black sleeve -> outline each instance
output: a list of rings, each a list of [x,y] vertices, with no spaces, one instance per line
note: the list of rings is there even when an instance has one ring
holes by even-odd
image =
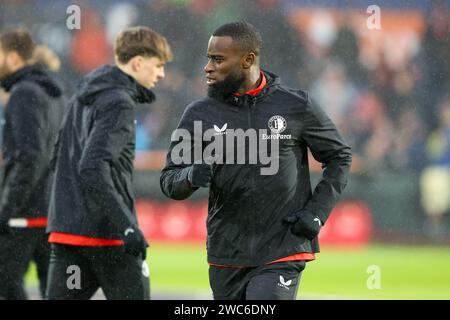
[[[55,143],[53,146],[52,153],[50,159],[50,167],[53,172],[55,172],[56,168],[56,164],[58,161],[58,154],[60,145],[61,137],[63,133],[64,127],[65,127],[69,117],[69,112],[67,112],[64,116],[60,127],[58,133],[58,137],[57,135]]]
[[[11,217],[17,214],[23,201],[28,198],[33,186],[40,174],[41,170],[44,170],[46,166],[44,164],[46,155],[43,152],[45,146],[45,142],[42,138],[41,128],[45,126],[42,115],[43,103],[38,94],[32,87],[24,86],[15,90],[10,97],[7,107],[9,115],[8,119],[11,121],[11,136],[14,142],[14,150],[11,151],[14,163],[10,173],[4,182],[0,205],[0,214],[2,220],[7,220]]]
[[[163,193],[168,197],[177,200],[182,200],[187,198],[199,188],[192,187],[188,181],[188,177],[194,158],[194,126],[195,116],[192,107],[188,106],[185,111],[178,125],[176,130],[172,133],[171,142],[166,159],[166,163],[161,173],[160,180],[160,186]],[[183,159],[188,160],[189,161],[183,161]]]
[[[304,209],[309,211],[315,214],[325,223],[331,211],[336,204],[340,195],[347,184],[347,179],[352,160],[351,149],[343,140],[336,127],[320,107],[308,98],[307,111],[305,117],[305,126],[302,133],[302,137],[311,151],[312,155],[317,161],[321,162],[324,169],[322,178],[317,185],[310,200],[309,200]]]
[[[79,166],[79,172],[82,182],[81,186],[95,203],[110,217],[112,223],[121,231],[122,231],[134,224],[135,219],[129,207],[125,203],[121,195],[114,186],[111,169],[114,163],[118,163],[121,154],[130,140],[131,135],[133,134],[134,118],[134,113],[133,106],[123,103],[118,104],[110,104],[98,110],[95,116],[93,127],[88,137],[82,154]]]
[[[61,135],[62,135],[62,129],[60,129],[58,133],[58,136],[56,141],[53,147],[51,156],[50,161],[50,167],[53,173],[54,172],[55,172],[58,156],[57,156],[59,151]]]

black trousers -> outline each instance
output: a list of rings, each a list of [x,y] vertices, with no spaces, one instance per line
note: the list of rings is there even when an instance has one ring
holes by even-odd
[[[209,278],[214,300],[295,300],[297,295],[301,274],[305,267],[305,261],[289,261],[287,262],[281,262],[257,267],[231,268],[210,266],[209,271]]]
[[[0,299],[17,300],[24,300],[28,298],[24,286],[24,276],[28,269],[30,262],[34,261],[37,267],[37,271],[40,285],[40,291],[43,298],[46,287],[50,248],[47,241],[48,237],[43,228],[17,229],[13,228],[10,234],[0,235]]]
[[[123,246],[99,247],[87,247],[52,244],[51,248],[50,263],[46,299],[55,300],[83,300],[90,299],[97,290],[101,288],[107,299],[134,300],[150,300],[150,283],[147,262],[138,257],[125,253]]]

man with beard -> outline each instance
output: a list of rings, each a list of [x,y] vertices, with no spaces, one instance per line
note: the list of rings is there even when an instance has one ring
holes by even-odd
[[[280,84],[280,80],[276,75],[261,69],[259,59],[262,42],[259,32],[250,24],[243,22],[224,24],[215,31],[209,41],[207,52],[208,62],[205,68],[209,96],[191,103],[186,109],[173,136],[160,181],[162,190],[168,197],[179,200],[186,199],[200,187],[209,187],[209,208],[207,222],[207,247],[210,285],[215,299],[295,299],[305,262],[315,260],[315,253],[319,252],[318,234],[347,183],[347,177],[351,161],[351,150],[343,141],[335,126],[319,107],[312,102],[307,92],[288,88]],[[238,145],[237,150],[225,150],[223,163],[211,163],[211,159],[204,159],[195,151],[197,145],[205,151],[215,139],[221,139],[231,133],[231,129],[240,129],[245,133],[258,132],[259,145]],[[265,141],[260,138],[269,130],[268,139],[276,139],[279,147],[272,149],[272,155],[279,160],[279,168],[275,174],[262,174],[262,163],[241,163],[236,161],[236,152],[243,151],[249,156],[255,150],[260,151]],[[311,190],[308,163],[308,148],[324,168],[323,176],[315,189]],[[218,132],[210,142],[194,132],[194,121],[201,121],[202,128],[214,128]]]
[[[48,228],[51,251],[48,286],[46,294],[47,299],[89,299],[100,287],[107,299],[126,299],[141,300],[150,298],[149,273],[146,258],[147,243],[137,221],[132,185],[133,163],[135,152],[135,108],[138,103],[151,103],[156,98],[151,90],[164,76],[164,64],[173,57],[165,37],[146,27],[131,27],[120,33],[115,44],[115,66],[103,66],[86,75],[69,103],[69,109],[58,138],[55,155],[55,176],[50,203]]]
[[[64,101],[61,88],[56,79],[44,67],[31,64],[35,45],[29,33],[22,29],[3,32],[0,36],[0,82],[5,91],[10,94],[5,109],[5,121],[3,131],[3,144],[4,174],[0,202],[0,299],[27,299],[23,286],[23,278],[32,259],[36,263],[42,297],[45,291],[50,252],[45,231],[52,175],[50,167],[50,158],[64,111]]]

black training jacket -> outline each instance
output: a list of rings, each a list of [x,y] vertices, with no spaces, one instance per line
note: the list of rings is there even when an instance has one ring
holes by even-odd
[[[50,204],[47,232],[58,232],[107,239],[119,239],[123,237],[123,233],[126,228],[137,225],[132,185],[133,163],[135,152],[135,107],[137,103],[148,103],[154,100],[153,93],[139,84],[130,76],[113,66],[103,66],[85,76],[77,91],[69,103],[69,109],[60,132],[55,152],[54,166],[55,176]]]
[[[52,177],[50,167],[50,157],[64,113],[64,97],[62,93],[62,89],[53,75],[43,67],[35,65],[22,68],[2,81],[1,86],[11,94],[5,108],[3,134],[3,143],[4,175],[2,185],[0,204],[0,219],[6,221],[12,218],[24,218],[43,217],[47,216],[47,211]]]
[[[259,138],[265,132],[279,141],[279,171],[272,175],[262,175],[260,169],[268,166],[261,163],[251,164],[248,160],[252,153],[259,152],[263,144],[258,144],[258,149],[249,149],[249,143],[245,144],[246,163],[236,165],[237,148],[243,148],[243,143],[236,147],[234,153],[224,150],[226,164],[214,164],[212,181],[209,191],[209,210],[207,220],[207,240],[208,262],[215,264],[250,266],[261,265],[300,252],[319,252],[318,238],[311,240],[297,236],[290,231],[290,226],[282,219],[298,210],[303,209],[312,212],[325,222],[347,183],[347,177],[351,161],[351,150],[343,141],[335,126],[320,108],[312,102],[307,93],[280,85],[279,77],[265,71],[268,82],[265,88],[257,96],[243,95],[239,97],[233,96],[223,101],[207,97],[192,103],[186,109],[177,128],[187,130],[194,138],[194,121],[202,121],[202,131],[215,127],[217,133],[211,141],[225,137],[231,129],[241,129],[245,132],[250,128],[257,129]],[[191,151],[179,150],[177,142],[182,139],[173,136],[165,167],[162,171],[160,181],[162,191],[172,199],[181,200],[190,196],[196,189],[191,187],[187,179],[191,165],[178,163],[180,157],[189,154],[192,160],[199,160],[193,144],[200,143],[203,151],[211,142],[199,142],[199,137],[189,140]],[[315,159],[323,164],[323,177],[312,193],[307,153],[309,147]]]

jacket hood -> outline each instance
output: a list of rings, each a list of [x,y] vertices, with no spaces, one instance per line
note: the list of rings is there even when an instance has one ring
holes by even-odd
[[[84,104],[89,105],[93,103],[98,95],[107,91],[121,89],[127,92],[133,100],[139,103],[150,103],[155,100],[155,96],[152,91],[139,84],[130,76],[115,66],[106,65],[95,70],[85,76],[78,88],[78,99]]]
[[[262,71],[265,75],[267,80],[267,84],[266,85],[258,96],[263,97],[267,96],[271,94],[275,91],[277,90],[281,83],[281,81],[280,77],[270,72],[263,70]]]
[[[18,83],[23,81],[27,81],[35,83],[42,87],[49,96],[56,97],[60,97],[62,94],[62,86],[59,84],[57,79],[44,67],[37,64],[24,67],[11,75],[1,82],[1,86],[8,92],[11,90],[14,85]]]
[[[267,79],[267,83],[265,89],[263,89],[263,91],[267,90],[270,91],[274,90],[278,86],[279,86],[281,82],[280,77],[268,71],[264,70],[261,71],[265,74],[265,75]],[[266,94],[268,93],[267,91]]]

